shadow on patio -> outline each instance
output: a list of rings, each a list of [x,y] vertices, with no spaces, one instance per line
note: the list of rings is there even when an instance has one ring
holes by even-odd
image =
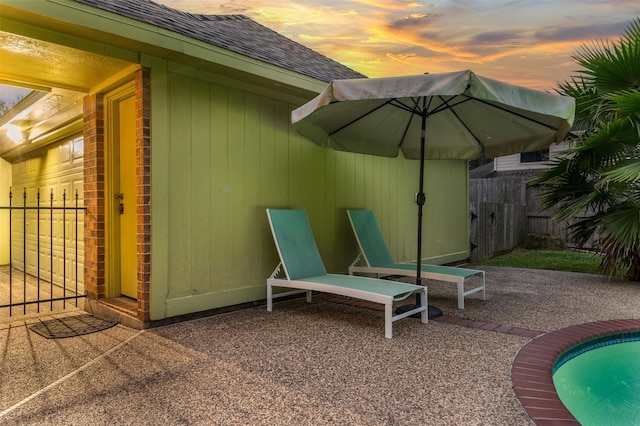
[[[498,425],[533,424],[516,397],[511,380],[511,365],[516,354],[533,337],[507,331],[515,329],[545,332],[587,322],[638,317],[637,301],[640,289],[634,284],[593,275],[484,266],[487,278],[487,301],[469,296],[465,310],[458,310],[455,289],[446,285],[429,285],[430,303],[441,308],[449,320],[420,324],[419,320],[407,319],[395,323],[393,339],[384,339],[383,313],[327,296],[316,297],[311,305],[300,299],[276,303],[271,314],[262,306],[139,331],[119,325],[97,333],[63,339],[46,339],[30,331],[28,320],[0,324],[1,383],[0,388],[0,422],[13,425],[48,424],[243,424],[260,425],[323,424],[392,425],[493,424]]]

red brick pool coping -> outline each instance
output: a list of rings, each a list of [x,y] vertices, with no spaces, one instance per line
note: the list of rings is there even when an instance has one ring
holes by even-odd
[[[552,377],[552,369],[557,359],[563,352],[580,343],[599,337],[640,330],[640,319],[627,319],[592,322],[569,327],[541,335],[522,347],[516,355],[512,364],[511,375],[514,391],[526,412],[537,425],[554,425],[579,424],[575,418],[561,402],[556,392]]]

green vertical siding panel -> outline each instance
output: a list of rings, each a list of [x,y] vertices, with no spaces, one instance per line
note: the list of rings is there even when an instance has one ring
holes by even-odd
[[[290,125],[290,112],[294,107],[285,102],[274,101],[269,99],[262,99],[262,123],[261,134],[263,138],[261,148],[261,167],[262,173],[260,178],[262,185],[261,200],[258,211],[257,219],[263,243],[262,264],[260,269],[256,270],[255,281],[261,287],[266,280],[276,267],[279,261],[276,249],[270,231],[266,214],[266,208],[286,208],[290,206],[289,195],[289,138],[293,131]]]
[[[229,210],[231,194],[231,188],[229,184],[228,153],[229,114],[228,101],[228,89],[217,85],[212,85],[210,89],[211,100],[210,117],[210,130],[211,138],[209,142],[211,146],[210,153],[210,203],[209,207],[211,227],[209,232],[212,242],[212,250],[209,262],[211,270],[211,279],[210,286],[213,292],[221,289],[231,281],[230,272],[230,253],[227,242],[232,238]]]
[[[347,208],[354,208],[362,206],[362,201],[358,202],[356,195],[358,193],[357,186],[356,177],[358,173],[356,161],[359,155],[352,153],[340,153],[345,162],[345,182],[346,202]]]
[[[375,160],[374,156],[363,155],[361,165],[362,165],[361,174],[361,190],[363,197],[363,204],[369,208],[373,208],[374,204],[374,183],[373,164]]]
[[[391,207],[389,196],[390,198],[389,183],[390,182],[389,167],[390,159],[378,157],[379,161],[377,165],[378,171],[374,171],[376,178],[376,186],[379,187],[379,194],[374,201],[374,208],[379,211],[381,216],[386,218],[389,222],[389,211]]]
[[[277,258],[269,229],[265,212],[283,191],[278,189],[279,175],[284,175],[273,167],[277,163],[276,152],[276,140],[286,137],[287,126],[286,117],[288,110],[287,104],[263,97],[259,99],[260,107],[260,139],[258,148],[259,152],[259,169],[254,179],[258,186],[258,200],[251,210],[256,229],[253,238],[258,257],[255,272],[257,281],[260,282],[270,274],[277,264]],[[283,121],[282,110],[286,113]]]
[[[339,256],[339,263],[335,267],[337,272],[344,272],[348,271],[348,265],[354,260],[356,248],[355,243],[346,214],[346,210],[352,207],[349,202],[347,192],[348,183],[347,175],[348,177],[347,153],[333,151],[332,154],[333,171],[334,175],[333,181],[334,203],[338,214],[344,217],[338,217],[335,228],[332,235],[335,241],[342,241],[343,243],[338,245],[337,252],[337,256]],[[331,191],[331,187],[329,185],[326,190]]]
[[[334,259],[329,250],[332,239],[327,233],[326,225],[327,221],[335,221],[333,211],[327,216],[326,209],[326,205],[324,189],[325,185],[324,179],[325,173],[325,167],[327,150],[322,148],[317,148],[309,142],[305,141],[306,145],[311,145],[310,150],[312,164],[309,170],[311,181],[310,193],[306,197],[309,207],[314,213],[314,219],[312,224],[315,235],[316,241],[320,250],[324,255],[325,262],[330,265],[334,263]]]
[[[188,295],[190,291],[190,282],[192,263],[192,249],[191,242],[192,232],[191,212],[192,208],[191,161],[192,155],[191,136],[191,99],[190,80],[173,74],[170,79],[170,115],[171,119],[170,176],[169,188],[170,200],[170,215],[169,245],[170,251],[169,260],[170,264],[169,275],[170,286],[168,293],[168,297]],[[186,283],[186,286],[177,286],[173,283]]]
[[[442,245],[444,236],[441,231],[442,227],[445,226],[442,215],[439,213],[450,199],[445,198],[442,193],[446,188],[447,182],[443,181],[440,176],[443,166],[448,161],[427,161],[424,168],[429,170],[429,179],[425,179],[425,191],[427,198],[424,208],[423,247],[423,257],[428,258],[439,253]],[[450,198],[456,195],[452,194],[447,194]],[[449,213],[454,214],[451,210]]]
[[[365,175],[366,169],[365,165],[367,159],[365,155],[354,155],[353,159],[354,163],[354,193],[355,195],[353,200],[356,205],[362,206],[366,206],[365,181]]]
[[[276,172],[273,167],[276,161],[275,156],[275,149],[276,133],[281,137],[282,131],[278,129],[278,124],[276,121],[276,101],[261,96],[258,101],[259,103],[259,140],[256,148],[259,154],[258,169],[254,178],[257,185],[257,198],[255,207],[263,211],[272,198],[276,195],[277,191],[275,187],[277,181]],[[265,216],[264,211],[257,212],[256,221],[264,222]]]
[[[152,147],[151,152],[151,207],[152,211],[151,220],[151,250],[152,256],[150,290],[150,320],[158,320],[166,317],[166,302],[169,286],[169,259],[170,255],[169,230],[171,222],[169,215],[170,149],[170,133],[171,125],[169,104],[170,100],[167,66],[167,62],[157,59],[150,59],[150,65],[153,70],[150,74],[151,102]]]
[[[397,186],[398,185],[397,166],[399,161],[395,160],[388,161],[389,173],[388,189],[389,193],[389,213],[388,211],[390,227],[392,229],[397,229],[398,225],[398,215],[401,207],[398,204],[399,200]],[[389,238],[390,243],[394,248],[397,247],[398,236],[396,232],[394,237]]]
[[[231,288],[245,285],[245,271],[247,267],[245,261],[243,241],[247,240],[247,231],[244,225],[246,218],[246,208],[247,202],[246,195],[248,182],[245,182],[245,157],[246,153],[245,144],[245,93],[237,90],[229,90],[228,157],[228,171],[230,192],[229,219],[231,231],[230,239],[226,241],[227,247],[230,252],[230,269],[229,273],[230,279],[224,288]]]
[[[245,286],[249,285],[256,270],[259,270],[260,258],[260,245],[256,243],[256,236],[259,232],[259,226],[258,205],[261,187],[260,182],[261,177],[260,173],[261,133],[261,108],[259,95],[245,94],[245,139],[244,178],[245,198],[244,207],[241,217],[244,238],[241,243],[242,253],[238,263],[243,263],[244,277],[240,285]]]
[[[398,219],[398,244],[396,248],[397,252],[392,254],[396,260],[401,261],[416,260],[417,232],[417,206],[415,203],[415,194],[419,188],[419,162],[415,160],[408,160],[402,157],[398,159],[399,180],[397,188],[398,194],[398,205],[400,209]]]
[[[322,156],[323,152],[323,148],[317,146],[303,139],[302,138],[300,146],[300,155],[299,160],[301,165],[300,172],[301,179],[300,194],[300,205],[308,209],[311,213],[312,217],[311,221],[312,225],[320,220],[320,213],[317,209],[315,201],[318,195],[314,187],[314,163],[318,160],[317,156]]]
[[[290,112],[293,107],[280,102],[276,104],[275,117],[277,123],[274,144],[273,163],[266,165],[273,169],[269,172],[274,176],[272,192],[273,193],[266,207],[289,207],[289,201],[289,140],[294,131],[289,123]],[[264,216],[266,219],[266,211]]]
[[[301,198],[302,186],[302,172],[303,166],[301,162],[302,155],[301,154],[303,139],[295,133],[289,137],[287,147],[287,156],[288,160],[287,165],[289,173],[287,184],[288,193],[287,207],[304,208]]]
[[[212,254],[212,244],[210,232],[211,226],[211,215],[209,210],[210,200],[210,151],[211,147],[210,108],[209,84],[199,81],[194,81],[191,85],[191,114],[190,118],[192,155],[191,156],[191,187],[192,201],[191,220],[192,224],[191,243],[192,256],[191,267],[191,294],[201,294],[209,291],[211,275],[209,261]]]
[[[335,193],[336,183],[336,172],[335,151],[323,149],[322,153],[325,160],[321,171],[317,179],[321,181],[322,203],[318,208],[319,213],[324,219],[320,231],[324,239],[324,243],[328,249],[327,255],[325,257],[327,266],[333,270],[343,270],[344,250],[343,245],[340,245],[338,250],[330,250],[335,240],[336,230],[337,226],[342,223],[345,219],[343,210],[338,209],[336,205]]]

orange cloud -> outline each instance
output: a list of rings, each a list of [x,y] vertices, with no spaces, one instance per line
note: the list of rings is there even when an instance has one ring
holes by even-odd
[[[367,6],[371,6],[383,9],[394,10],[407,10],[419,8],[423,7],[422,4],[415,2],[402,2],[396,1],[374,0],[354,0],[354,2]]]
[[[449,71],[470,68],[483,75],[536,88],[553,88],[557,82],[567,79],[577,67],[570,56],[584,43],[594,39],[611,37],[622,34],[625,24],[640,13],[640,6],[636,0],[613,0],[606,2],[581,2],[574,0],[559,2],[501,2],[499,8],[497,3],[466,0],[432,0],[426,6],[416,1],[382,0],[318,1],[270,0],[223,0],[217,3],[206,0],[154,0],[193,13],[226,14],[242,14],[370,77]]]

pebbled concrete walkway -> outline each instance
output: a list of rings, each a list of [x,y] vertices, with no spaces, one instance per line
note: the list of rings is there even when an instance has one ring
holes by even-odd
[[[443,310],[444,316],[425,325],[411,318],[394,323],[394,339],[384,339],[383,312],[320,295],[309,305],[302,299],[277,303],[269,314],[263,306],[140,331],[118,325],[101,332],[64,339],[46,339],[29,330],[29,323],[51,318],[45,316],[0,323],[0,425],[102,425],[106,424],[167,425],[517,425],[534,424],[514,391],[511,365],[517,353],[537,335],[582,323],[639,317],[640,288],[636,284],[583,274],[490,267],[482,267],[487,273],[487,301],[468,297],[463,311],[457,309],[455,287],[444,283],[429,283],[429,302]],[[84,313],[80,309],[64,315]]]

